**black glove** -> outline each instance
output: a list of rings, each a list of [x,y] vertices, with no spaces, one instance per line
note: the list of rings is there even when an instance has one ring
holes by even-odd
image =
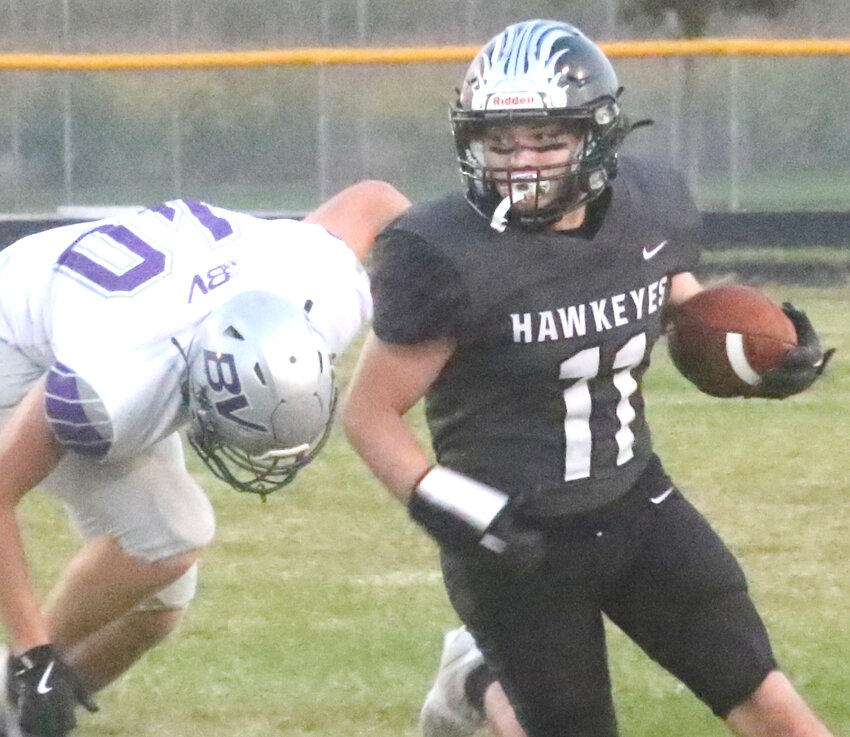
[[[822,374],[836,349],[823,350],[819,339],[810,321],[804,312],[795,308],[792,304],[785,302],[782,306],[783,310],[795,326],[797,334],[797,346],[788,352],[781,366],[764,373],[757,394],[762,397],[782,399],[805,390]]]
[[[442,546],[449,549],[477,546],[490,552],[514,572],[524,574],[536,569],[545,557],[544,537],[541,531],[525,526],[513,514],[508,494],[439,465],[431,468],[418,483],[408,500],[408,509],[412,518],[419,524]]]
[[[13,704],[16,708],[19,723],[23,732],[34,737],[63,737],[76,725],[74,710],[78,702],[91,712],[97,711],[97,707],[72,669],[60,659],[52,645],[43,645],[31,649],[20,656],[11,658],[9,671],[12,680],[8,687]]]
[[[528,574],[535,570],[544,562],[546,549],[543,531],[529,527],[516,517],[509,504],[493,521],[479,544],[497,555],[504,564],[517,574]]]

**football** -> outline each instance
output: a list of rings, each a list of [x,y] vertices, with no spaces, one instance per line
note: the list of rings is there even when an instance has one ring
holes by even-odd
[[[797,337],[794,325],[779,305],[756,288],[744,285],[726,284],[707,288],[687,300],[673,311],[668,328],[668,350],[677,369],[703,392],[717,397],[754,396],[764,373],[780,365],[786,353],[796,345]]]

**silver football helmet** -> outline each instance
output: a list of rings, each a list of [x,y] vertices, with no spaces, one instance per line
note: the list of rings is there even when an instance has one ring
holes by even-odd
[[[186,354],[188,366],[188,399],[191,424],[188,436],[189,442],[212,472],[238,490],[266,495],[292,481],[296,473],[316,456],[330,431],[337,395],[333,369],[324,340],[311,325],[307,313],[271,291],[251,291],[235,296],[211,312],[197,328]]]
[[[471,62],[450,115],[461,173],[467,184],[468,201],[499,230],[503,230],[509,217],[525,227],[541,227],[558,220],[564,214],[598,197],[616,173],[616,150],[632,127],[620,110],[619,97],[622,91],[613,67],[599,47],[575,27],[559,21],[531,20],[511,25],[488,42]],[[488,167],[483,160],[481,141],[493,126],[558,122],[581,139],[577,152],[561,167],[535,171]],[[512,204],[530,198],[535,207],[510,212]],[[538,207],[537,200],[545,193],[557,193],[557,198],[545,197],[546,203]]]

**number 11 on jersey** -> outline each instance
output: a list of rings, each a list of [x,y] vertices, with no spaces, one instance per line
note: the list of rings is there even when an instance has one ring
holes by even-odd
[[[564,481],[571,481],[590,477],[593,446],[593,437],[590,424],[593,407],[593,399],[590,382],[600,377],[601,347],[595,346],[580,351],[561,363],[559,375],[560,380],[576,380],[562,392],[565,408],[564,429],[566,443]],[[619,396],[616,413],[619,424],[615,437],[618,450],[617,465],[623,465],[634,456],[634,435],[630,426],[636,415],[630,399],[639,386],[632,372],[643,360],[646,349],[646,333],[639,333],[631,338],[615,355],[610,377]]]

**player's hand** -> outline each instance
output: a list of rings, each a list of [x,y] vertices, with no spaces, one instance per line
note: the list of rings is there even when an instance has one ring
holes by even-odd
[[[514,572],[521,575],[530,573],[538,568],[545,559],[545,539],[542,531],[526,526],[516,518],[509,504],[494,520],[478,544],[496,554],[505,565]]]
[[[441,546],[451,549],[478,546],[493,554],[515,573],[524,574],[538,568],[545,556],[543,532],[526,526],[515,517],[509,496],[501,491],[439,465],[428,470],[412,492],[408,502],[408,509],[412,518],[424,528]]]
[[[787,302],[782,305],[783,310],[795,326],[797,334],[797,346],[787,354],[781,366],[765,373],[759,386],[759,396],[780,399],[805,391],[824,371],[835,350],[831,348],[824,351],[816,332],[805,313]]]
[[[96,711],[97,707],[72,669],[60,659],[52,645],[42,645],[29,650],[20,656],[12,658],[10,662],[11,690],[16,706],[19,724],[24,733],[36,737],[63,737],[76,725],[74,710],[77,704],[81,704],[90,711]]]

